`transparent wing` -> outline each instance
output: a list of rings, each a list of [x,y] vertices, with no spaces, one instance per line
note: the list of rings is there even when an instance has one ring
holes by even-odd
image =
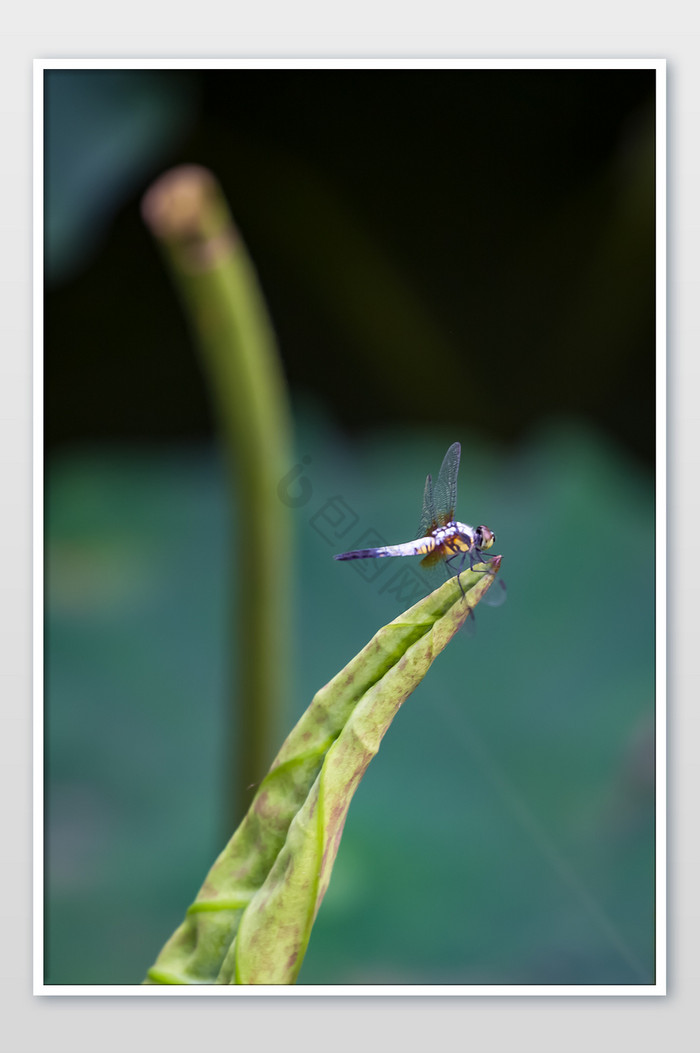
[[[505,581],[502,578],[498,577],[489,590],[483,596],[482,601],[486,606],[493,607],[499,607],[504,603],[507,597],[507,593]]]
[[[428,474],[425,485],[422,510],[419,528],[416,538],[426,537],[434,528],[437,524],[432,484],[432,476]]]
[[[448,450],[443,460],[435,488],[434,494],[435,502],[435,509],[437,516],[437,524],[442,526],[453,521],[455,516],[457,493],[457,480],[461,451],[461,446],[459,442],[455,442]]]
[[[458,568],[450,566],[445,560],[431,566],[425,566],[422,562],[419,566],[418,570],[426,585],[426,592],[433,591],[457,574]],[[464,622],[458,634],[460,638],[465,637],[472,638],[476,632],[476,623],[474,611],[472,610]]]

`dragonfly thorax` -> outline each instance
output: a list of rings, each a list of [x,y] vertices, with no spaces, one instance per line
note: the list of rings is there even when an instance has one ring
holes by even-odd
[[[453,521],[443,526],[435,527],[432,534],[438,545],[453,539],[459,539],[468,542],[471,547],[477,540],[477,531],[471,526],[457,521]]]
[[[456,550],[487,549],[491,547],[495,540],[495,534],[487,527],[483,525],[476,527],[457,521],[453,521],[442,526],[436,527],[431,532],[437,549],[444,545],[446,549]]]

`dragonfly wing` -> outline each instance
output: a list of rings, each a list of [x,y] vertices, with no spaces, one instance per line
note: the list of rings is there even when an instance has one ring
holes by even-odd
[[[434,491],[435,507],[438,525],[445,525],[454,521],[457,495],[457,480],[461,451],[461,446],[459,442],[455,442],[448,450],[443,460]]]
[[[448,578],[448,574],[443,560],[439,562],[431,565],[426,565],[422,559],[415,568],[415,572],[423,583],[426,595],[434,591],[445,583]]]
[[[418,529],[417,538],[425,537],[432,531],[437,524],[432,484],[432,478],[429,473],[426,479],[420,525]]]
[[[483,596],[482,601],[486,606],[493,607],[499,607],[504,603],[507,597],[506,585],[503,579],[498,577],[489,589]]]

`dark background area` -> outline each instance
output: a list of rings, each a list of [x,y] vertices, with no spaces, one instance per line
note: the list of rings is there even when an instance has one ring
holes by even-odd
[[[504,607],[478,613],[475,639],[452,642],[398,715],[353,799],[329,889],[315,923],[300,983],[645,984],[653,979],[655,936],[654,643],[655,75],[653,70],[230,70],[223,71],[53,70],[46,72],[45,357],[46,441],[46,980],[53,984],[138,983],[193,898],[231,831],[225,826],[230,686],[236,682],[237,626],[245,615],[228,597],[228,567],[245,558],[246,512],[229,496],[203,372],[162,261],[140,218],[139,200],[155,178],[181,161],[208,165],[218,177],[257,269],[277,332],[293,410],[297,459],[308,456],[309,501],[295,512],[294,636],[283,735],[326,682],[400,609],[394,598],[330,556],[341,549],[313,525],[328,500],[339,494],[366,528],[398,543],[415,532],[426,472],[436,473],[449,443],[463,443],[458,515],[496,530],[509,595]]]
[[[251,70],[194,72],[49,71],[46,113],[59,167],[74,142],[89,101],[106,100],[93,134],[103,137],[136,106],[153,116],[136,157],[117,157],[75,201],[95,198],[89,237],[56,247],[49,236],[49,282],[46,299],[48,449],[82,440],[199,438],[213,433],[208,399],[170,286],[139,216],[139,199],[149,179],[169,165],[192,159],[213,169],[225,187],[241,230],[252,251],[277,329],[290,385],[332,406],[336,421],[349,431],[396,424],[460,424],[466,391],[481,393],[470,404],[470,420],[488,436],[512,442],[551,411],[585,415],[650,465],[654,454],[654,71]],[[152,100],[178,103],[166,122]]]

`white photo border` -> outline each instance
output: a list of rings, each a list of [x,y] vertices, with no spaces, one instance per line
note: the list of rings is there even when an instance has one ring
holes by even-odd
[[[510,58],[506,59],[358,58],[118,59],[34,59],[33,166],[33,291],[34,313],[33,342],[33,724],[33,994],[57,996],[218,997],[391,996],[504,996],[664,996],[667,992],[666,878],[667,860],[667,772],[666,768],[667,682],[667,572],[667,459],[666,134],[666,59]],[[656,72],[656,588],[656,696],[655,713],[656,783],[656,963],[654,984],[623,985],[320,985],[239,987],[207,985],[185,986],[149,985],[49,985],[44,982],[44,474],[44,348],[43,301],[44,279],[44,72],[57,69],[76,70],[131,70],[352,69],[553,70],[650,69]]]

